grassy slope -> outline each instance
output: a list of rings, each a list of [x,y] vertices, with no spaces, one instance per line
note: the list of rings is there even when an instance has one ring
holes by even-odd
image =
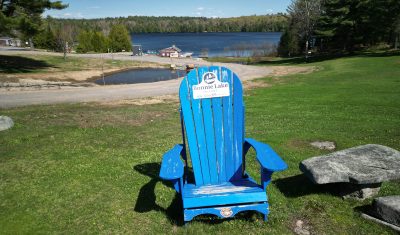
[[[106,72],[109,70],[131,69],[131,68],[154,65],[154,63],[147,62],[143,63],[138,61],[116,60],[106,59],[102,60],[99,54],[99,58],[81,58],[70,56],[68,56],[65,61],[62,56],[48,55],[19,55],[0,55],[0,82],[18,82],[18,78],[33,78],[28,76],[36,73],[40,73],[42,79],[49,79],[49,77],[54,80],[54,73],[60,73],[82,71],[95,71],[93,70],[101,71],[102,69]]]
[[[178,221],[182,220],[179,204],[173,189],[158,180],[157,176],[162,154],[180,140],[179,120],[177,113],[178,104],[174,103],[139,106],[103,106],[87,104],[31,107],[1,110],[1,114],[10,116],[17,122],[13,129],[0,133],[0,225],[3,233],[115,233],[198,233],[202,232],[219,233],[289,233],[297,219],[305,221],[314,233],[341,234],[391,234],[390,230],[360,218],[354,208],[371,203],[345,200],[332,195],[323,188],[314,186],[301,176],[298,167],[300,160],[327,152],[310,148],[306,142],[313,140],[334,140],[340,149],[370,143],[381,144],[400,149],[400,56],[387,57],[353,57],[313,63],[322,69],[311,74],[286,77],[280,82],[271,87],[248,91],[245,98],[247,135],[270,144],[289,164],[289,170],[274,175],[274,179],[269,189],[271,215],[268,223],[263,223],[258,213],[248,213],[235,220],[216,221],[212,222],[195,221],[183,228]],[[400,182],[383,183],[380,196],[400,194]],[[248,169],[253,177],[259,174],[251,151],[248,160]],[[266,78],[270,83],[275,80]]]

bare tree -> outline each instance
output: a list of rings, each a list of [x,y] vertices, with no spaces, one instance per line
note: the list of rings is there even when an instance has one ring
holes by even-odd
[[[58,50],[62,51],[64,56],[64,61],[66,58],[66,56],[73,44],[73,36],[72,38],[73,30],[70,24],[61,24],[59,28],[57,29],[56,30],[56,36],[57,46]]]
[[[310,41],[318,19],[321,14],[322,10],[322,0],[292,0],[292,2],[289,6],[287,10],[296,30],[298,34],[299,38],[305,41],[305,48],[306,58],[308,55],[309,41]]]

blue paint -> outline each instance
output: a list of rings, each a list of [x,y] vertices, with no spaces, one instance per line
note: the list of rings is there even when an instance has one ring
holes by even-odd
[[[190,90],[191,86],[189,86],[187,76],[182,82],[180,87],[180,91],[179,93],[181,104],[183,120],[185,127],[189,151],[191,158],[196,183],[203,184],[202,170],[200,166],[199,151],[197,144],[197,139],[195,130],[193,114],[191,104],[191,94]]]
[[[235,95],[233,97],[233,157],[234,167],[233,176],[233,180],[237,180],[241,178],[245,169],[242,169],[243,155],[243,146],[244,132],[243,121],[244,117],[243,102],[243,90],[239,79],[236,74],[233,74],[233,90]]]
[[[207,149],[207,159],[204,161],[206,165],[208,160],[208,167],[210,174],[210,178],[209,182],[212,184],[218,183],[217,159],[216,153],[215,140],[214,124],[213,115],[213,111],[211,106],[212,102],[211,99],[201,99],[201,106],[203,110],[203,121],[205,124],[205,134]],[[204,67],[205,68],[199,68],[198,73],[198,78],[203,78],[203,74],[209,72],[208,68]]]
[[[182,156],[183,145],[178,144],[173,148],[166,153],[164,154],[161,166],[160,175],[161,178],[167,180],[171,180],[178,179],[182,177],[183,177],[184,171],[184,166],[180,158],[181,154]]]
[[[265,203],[252,204],[244,206],[239,206],[219,207],[211,208],[189,209],[184,209],[184,221],[189,221],[193,219],[195,217],[199,215],[205,214],[209,214],[217,216],[220,218],[230,218],[243,211],[256,211],[260,213],[264,214],[264,220],[267,220],[267,216],[269,212],[269,207],[268,203],[264,202]],[[233,213],[229,216],[222,216],[221,211],[225,209],[230,209]]]
[[[226,180],[230,181],[234,174],[233,148],[233,117],[232,110],[233,112],[232,103],[232,95],[230,96],[222,98],[223,106],[223,132],[225,154],[225,174]],[[232,80],[232,76],[233,72],[226,68],[222,67],[221,70],[221,81],[230,83],[230,88],[233,89]]]
[[[251,139],[244,139],[244,110],[242,85],[237,75],[228,69],[214,66],[214,67],[203,67],[191,71],[181,83],[179,95],[181,103],[181,112],[183,136],[186,134],[189,151],[195,178],[194,184],[185,182],[184,170],[187,156],[183,145],[177,145],[163,156],[160,177],[172,181],[176,190],[182,197],[185,221],[190,221],[196,216],[202,214],[213,214],[223,218],[233,217],[238,212],[248,210],[254,210],[264,214],[265,221],[269,212],[266,191],[266,187],[270,183],[273,172],[285,170],[288,166],[269,146]],[[230,95],[226,97],[220,97],[205,99],[193,99],[192,86],[197,85],[202,82],[203,73],[214,72],[220,81],[229,83]],[[255,149],[261,170],[261,184],[258,184],[245,173],[244,157],[251,146]]]
[[[223,129],[223,117],[222,102],[222,98],[213,98],[211,102],[212,102],[213,124],[214,130],[215,142],[214,147],[215,145],[216,163],[216,169],[218,177],[218,183],[226,182],[225,163],[225,153]],[[208,69],[218,75],[219,79],[221,76],[221,67],[213,66]]]
[[[208,162],[208,158],[206,141],[204,124],[203,115],[203,111],[200,99],[191,99],[191,105],[193,114],[194,122],[195,127],[194,127],[196,135],[197,140],[197,144],[199,151],[199,156],[200,162],[199,160],[200,165],[196,166],[194,162],[192,166],[196,169],[201,168],[202,176],[202,180],[205,185],[211,183],[210,176],[210,172]],[[198,73],[201,72],[202,68],[199,68],[199,71],[194,70],[188,74],[187,79],[190,85],[195,85],[201,83],[201,78],[199,81]],[[197,177],[196,180],[197,183]]]

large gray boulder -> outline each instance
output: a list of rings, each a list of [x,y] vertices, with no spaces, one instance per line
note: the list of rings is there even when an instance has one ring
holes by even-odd
[[[379,217],[385,221],[389,223],[400,227],[400,196],[388,196],[386,197],[380,197],[375,199],[373,205],[374,211],[377,217]]]
[[[6,130],[12,127],[13,127],[14,124],[12,119],[10,117],[4,116],[0,116],[0,131]]]
[[[314,157],[303,161],[300,164],[300,170],[316,184],[321,184],[345,182],[356,184],[370,184],[379,183],[391,180],[400,179],[400,152],[394,149],[385,146],[373,144],[368,144],[331,153],[326,155]]]
[[[394,149],[385,146],[373,144],[369,144],[335,152],[325,155],[315,157],[305,160],[300,163],[300,169],[310,180],[316,184],[334,184],[341,183],[339,188],[343,188],[343,192],[342,196],[346,198],[351,197],[362,199],[372,197],[378,193],[382,182],[398,179],[400,179],[400,152]]]

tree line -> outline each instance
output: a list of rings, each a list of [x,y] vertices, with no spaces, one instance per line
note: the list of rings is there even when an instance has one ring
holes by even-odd
[[[42,29],[34,36],[33,41],[36,47],[39,48],[61,51],[67,42],[70,45],[76,45],[76,51],[81,53],[92,52],[100,52],[130,50],[130,40],[129,33],[163,33],[186,32],[254,32],[281,31],[285,29],[287,20],[284,14],[275,14],[277,15],[253,16],[247,16],[232,18],[221,18],[221,19],[197,17],[159,17],[137,16],[115,18],[93,19],[60,19],[49,17],[43,20]],[[129,39],[129,47],[127,42]]]
[[[310,52],[322,52],[326,53],[347,52],[352,52],[379,45],[386,45],[386,47],[391,47],[398,48],[400,33],[400,0],[293,0],[288,9],[288,26],[282,35],[278,51],[281,56],[293,56],[305,53],[306,57]]]
[[[62,23],[71,25],[77,31],[82,30],[95,29],[108,32],[113,24],[122,24],[132,33],[166,33],[189,32],[282,32],[286,27],[287,23],[287,19],[284,14],[272,14],[274,15],[248,16],[225,18],[186,17],[164,17],[142,16],[135,16],[112,18],[88,19],[56,19],[48,18],[49,24],[57,24]]]
[[[47,24],[43,30],[36,34],[33,38],[33,42],[36,48],[46,49],[56,51],[68,51],[74,48],[78,53],[97,52],[112,52],[131,51],[131,40],[129,32],[124,25],[118,24],[112,26],[110,32],[106,35],[101,31],[90,29],[92,30],[81,30],[75,34],[70,26],[66,25],[55,25],[51,26]]]

